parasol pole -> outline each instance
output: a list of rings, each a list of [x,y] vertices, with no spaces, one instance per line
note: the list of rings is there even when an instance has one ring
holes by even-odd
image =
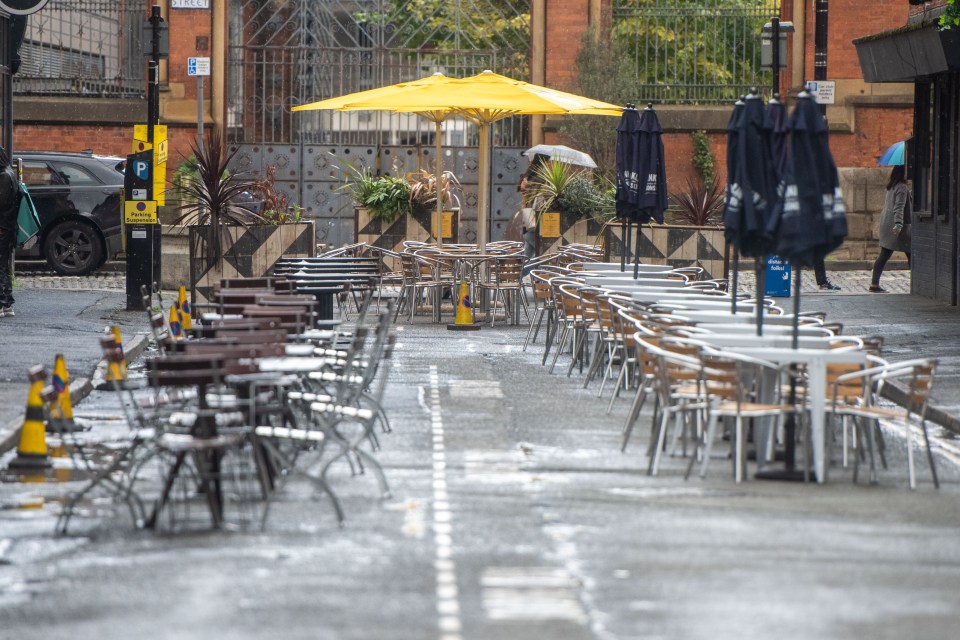
[[[443,244],[442,227],[442,219],[443,209],[441,193],[441,183],[443,174],[442,145],[441,137],[442,125],[441,121],[438,117],[435,121],[435,151],[436,157],[435,161],[437,201],[436,208],[436,238],[438,247],[442,248]]]
[[[620,218],[620,271],[627,271],[627,247],[630,243],[630,238],[626,236],[628,232],[627,227],[627,217]]]
[[[733,274],[731,287],[732,291],[731,308],[731,313],[736,315],[737,311],[738,276],[739,268],[739,248],[734,244],[733,251]]]
[[[634,258],[634,265],[633,278],[638,279],[639,252],[640,248],[640,243],[642,231],[642,225],[638,220],[636,235],[636,242]]]
[[[490,124],[485,118],[479,122],[479,163],[478,180],[479,184],[478,195],[477,228],[477,248],[480,253],[485,253],[488,238],[489,202],[490,174]]]
[[[757,336],[763,336],[763,328],[765,303],[765,289],[766,271],[767,255],[756,258],[756,266],[755,264],[756,274],[755,281],[756,285],[755,298],[758,305],[757,309],[758,311],[756,323],[756,332]]]

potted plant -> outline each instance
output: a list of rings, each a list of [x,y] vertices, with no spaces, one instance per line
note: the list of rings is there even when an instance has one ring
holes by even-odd
[[[209,302],[215,284],[223,277],[258,277],[267,275],[280,257],[306,257],[315,255],[316,247],[313,223],[300,220],[301,208],[287,204],[286,197],[278,195],[274,189],[275,175],[269,167],[266,178],[256,179],[243,172],[231,172],[228,168],[234,154],[227,151],[226,143],[219,131],[213,131],[202,149],[193,148],[196,164],[196,175],[182,183],[180,190],[179,216],[173,223],[185,227],[189,233],[189,278],[194,308]]]
[[[592,175],[589,171],[577,168],[568,163],[552,161],[534,167],[531,188],[532,200],[538,202],[539,253],[551,252],[563,244],[573,243],[596,244],[607,223],[614,215],[614,190],[608,179]]]
[[[432,237],[436,237],[437,229],[436,213],[438,193],[444,218],[443,228],[450,230],[443,235],[444,240],[451,240],[456,241],[458,234],[458,224],[457,215],[460,209],[460,200],[454,191],[461,188],[460,184],[455,175],[449,171],[442,172],[438,186],[437,175],[422,169],[418,174],[413,174],[407,177],[410,187],[410,201],[411,213],[422,224],[426,223]]]

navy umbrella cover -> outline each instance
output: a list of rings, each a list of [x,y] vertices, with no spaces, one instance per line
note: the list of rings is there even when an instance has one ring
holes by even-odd
[[[640,198],[641,222],[646,223],[652,219],[661,224],[664,222],[664,213],[668,206],[668,199],[665,166],[665,156],[662,135],[663,130],[659,122],[658,116],[652,106],[647,106],[642,113],[639,126],[640,132],[641,167],[643,171],[640,176],[646,176]]]
[[[640,216],[641,178],[642,172],[640,150],[640,114],[635,108],[629,107],[624,110],[617,128],[616,167],[616,218],[630,222],[637,222]]]
[[[847,223],[837,169],[829,148],[827,124],[811,95],[801,91],[789,121],[789,153],[785,172],[780,184],[778,206],[769,228],[776,237],[776,254],[791,260],[797,266],[811,267],[842,244],[848,233]]]
[[[765,127],[769,130],[772,157],[778,184],[786,168],[788,148],[788,136],[789,132],[787,111],[785,106],[779,99],[777,94],[768,103],[765,116]]]
[[[736,108],[730,124],[736,127],[735,148],[732,152],[733,178],[729,183],[724,218],[726,240],[739,249],[743,256],[758,257],[772,253],[773,239],[769,233],[770,220],[777,200],[777,177],[774,170],[769,129],[765,125],[765,113],[763,103],[758,95],[752,94],[744,100],[739,113]]]

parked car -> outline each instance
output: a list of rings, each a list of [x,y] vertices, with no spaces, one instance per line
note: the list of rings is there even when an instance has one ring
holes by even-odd
[[[29,191],[37,210],[40,221],[39,240],[32,249],[18,251],[17,257],[44,257],[56,272],[65,275],[83,275],[94,271],[122,248],[121,213],[125,158],[96,155],[90,152],[71,153],[65,152],[15,152],[15,165],[18,157],[22,162],[22,179]]]

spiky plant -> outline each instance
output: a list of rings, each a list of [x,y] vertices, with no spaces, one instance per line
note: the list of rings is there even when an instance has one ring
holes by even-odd
[[[182,189],[186,197],[177,208],[181,215],[173,223],[181,225],[207,225],[209,229],[206,256],[209,264],[215,264],[221,260],[227,226],[247,226],[266,222],[254,210],[255,204],[250,196],[252,181],[242,172],[229,172],[228,167],[236,152],[228,152],[225,138],[217,129],[209,134],[202,150],[192,144],[192,151],[196,159],[197,178],[183,185]]]
[[[681,222],[694,226],[708,226],[712,224],[717,224],[724,204],[724,193],[716,174],[708,185],[699,174],[693,178],[687,178],[687,191],[671,194],[677,208],[675,215]]]

